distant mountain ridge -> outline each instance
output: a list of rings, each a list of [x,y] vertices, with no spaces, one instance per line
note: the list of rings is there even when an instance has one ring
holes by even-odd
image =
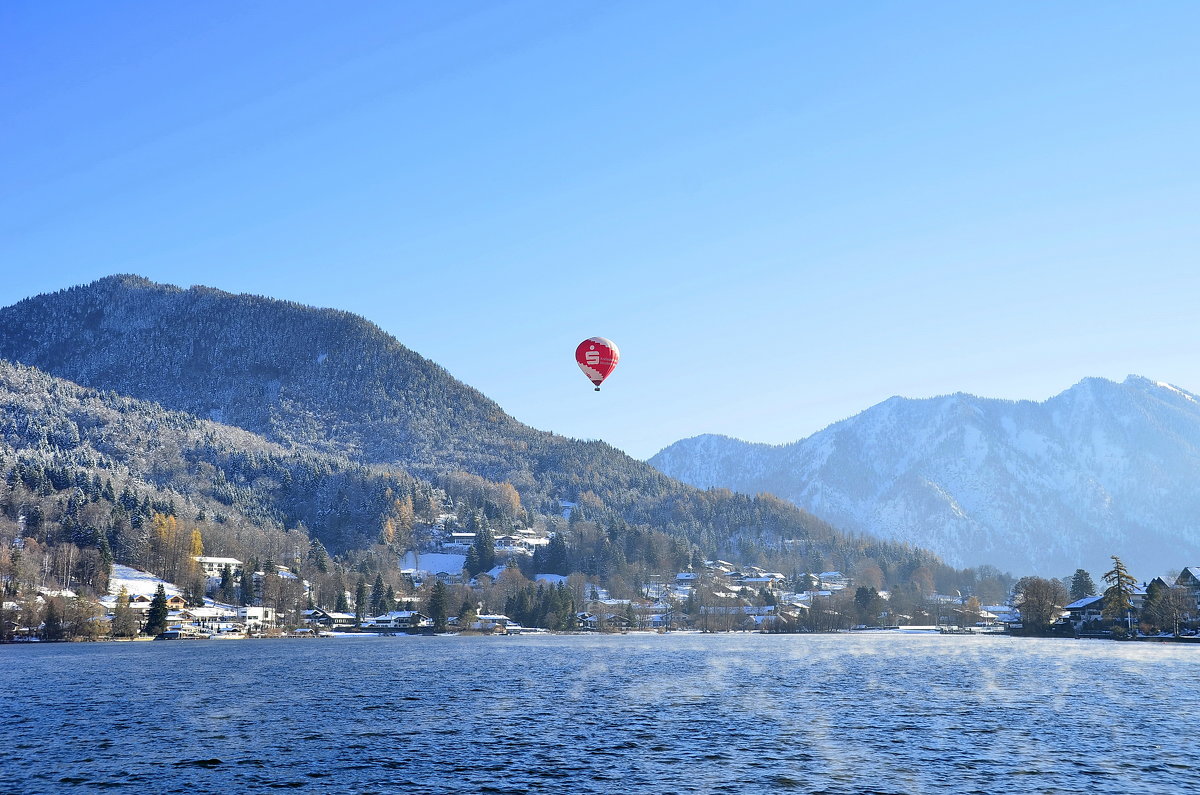
[[[1110,555],[1118,554],[1145,580],[1200,557],[1200,398],[1178,387],[1132,375],[1121,383],[1091,377],[1045,402],[995,400],[961,394],[918,400],[895,397],[795,443],[773,446],[708,435],[675,442],[648,460],[660,471],[699,487],[720,486],[747,493],[771,492],[813,512],[840,527],[930,548],[956,566],[988,562],[1021,574],[1064,575],[1078,567],[1107,571]]]
[[[404,346],[370,322],[349,313],[201,287],[184,289],[122,274],[0,308],[0,356],[93,389],[106,390],[247,430],[286,449],[334,456],[363,465],[395,466],[428,481],[460,470],[499,483],[512,483],[526,509],[548,516],[560,514],[559,499],[578,503],[573,516],[652,527],[692,542],[710,554],[735,554],[749,563],[780,551],[782,538],[800,542],[787,547],[813,567],[835,561],[842,568],[868,558],[891,576],[905,578],[916,569],[938,570],[942,563],[921,549],[845,536],[815,517],[785,502],[720,492],[704,492],[677,481],[603,443],[574,440],[524,426],[483,395]],[[612,549],[614,562],[635,550]]]

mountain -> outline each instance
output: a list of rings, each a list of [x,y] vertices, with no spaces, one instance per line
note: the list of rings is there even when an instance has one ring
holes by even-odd
[[[54,534],[38,533],[42,520],[63,523],[68,539],[84,542],[98,530],[109,530],[117,547],[122,532],[134,529],[154,511],[176,514],[189,521],[199,514],[208,524],[253,529],[260,535],[278,536],[266,544],[278,559],[300,541],[280,541],[290,528],[307,527],[335,551],[370,545],[393,504],[388,489],[413,489],[413,480],[403,473],[352,463],[340,457],[285,448],[249,432],[109,392],[87,389],[32,368],[0,361],[0,472],[7,475],[8,490],[0,499],[0,512],[12,518],[22,515],[33,538]],[[114,521],[111,511],[118,504],[125,520]]]
[[[332,457],[362,466],[399,468],[419,479],[440,482],[466,474],[513,487],[526,510],[545,516],[561,514],[560,500],[577,504],[573,519],[595,519],[609,528],[609,541],[596,547],[619,568],[622,560],[646,557],[649,565],[674,566],[678,554],[635,549],[647,536],[623,533],[623,526],[648,527],[698,546],[704,555],[726,555],[745,562],[793,563],[799,569],[826,566],[848,569],[866,561],[881,568],[887,581],[905,581],[915,570],[943,571],[940,561],[922,550],[842,534],[815,517],[780,500],[696,489],[673,479],[603,443],[569,439],[522,425],[490,400],[359,316],[256,296],[236,295],[205,287],[183,289],[133,276],[112,276],[84,286],[30,298],[0,310],[0,356],[94,390],[104,390],[249,432],[283,452]],[[611,566],[593,561],[595,571]]]
[[[1044,402],[992,400],[961,394],[920,400],[892,398],[803,440],[775,447],[716,436],[702,436],[677,442],[649,459],[658,470],[699,487],[721,486],[748,493],[768,491],[816,513],[839,527],[927,547],[957,566],[985,561],[1021,574],[1065,575],[1080,567],[1099,573],[1111,568],[1110,555],[1118,555],[1144,579],[1182,568],[1200,554],[1200,398],[1178,387],[1131,375],[1122,384],[1093,377]]]

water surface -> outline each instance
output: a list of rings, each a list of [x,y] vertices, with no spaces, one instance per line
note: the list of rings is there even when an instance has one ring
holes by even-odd
[[[1061,793],[1200,792],[1194,715],[1200,714],[1200,646],[959,636],[873,635],[676,635],[344,638],[320,640],[62,644],[0,646],[0,682],[6,703],[0,718],[0,791],[18,793],[90,792],[109,787],[138,793],[262,791],[283,788],[329,792],[476,793]]]

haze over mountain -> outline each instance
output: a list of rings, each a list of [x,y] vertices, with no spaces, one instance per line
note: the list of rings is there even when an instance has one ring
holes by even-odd
[[[280,448],[370,465],[394,466],[425,480],[461,471],[515,487],[526,510],[548,516],[561,514],[560,499],[575,502],[578,517],[646,525],[696,544],[707,554],[730,554],[750,562],[784,554],[783,540],[792,539],[785,552],[800,571],[826,565],[849,569],[866,562],[879,566],[887,581],[904,582],[918,569],[935,572],[942,564],[923,550],[843,535],[821,520],[780,500],[693,489],[605,444],[573,440],[527,427],[506,414],[498,405],[361,318],[347,313],[201,287],[186,290],[132,276],[113,276],[88,285],[27,299],[0,311],[0,356],[94,389],[106,390],[249,431]]]
[[[929,548],[956,565],[989,562],[1019,574],[1065,575],[1080,566],[1098,573],[1111,568],[1108,555],[1120,555],[1143,580],[1200,560],[1200,401],[1184,389],[1131,375],[1122,383],[1091,377],[1045,402],[994,400],[962,394],[918,400],[895,397],[790,445],[770,446],[710,435],[679,441],[649,459],[660,471],[699,487],[721,486],[747,493],[772,492],[841,527]]]

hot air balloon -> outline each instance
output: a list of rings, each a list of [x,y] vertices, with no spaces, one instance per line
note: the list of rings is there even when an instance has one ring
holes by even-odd
[[[610,374],[617,364],[619,359],[619,350],[613,342],[603,337],[592,337],[580,343],[576,350],[576,361],[585,376],[595,384],[595,391],[600,391],[600,385]]]

